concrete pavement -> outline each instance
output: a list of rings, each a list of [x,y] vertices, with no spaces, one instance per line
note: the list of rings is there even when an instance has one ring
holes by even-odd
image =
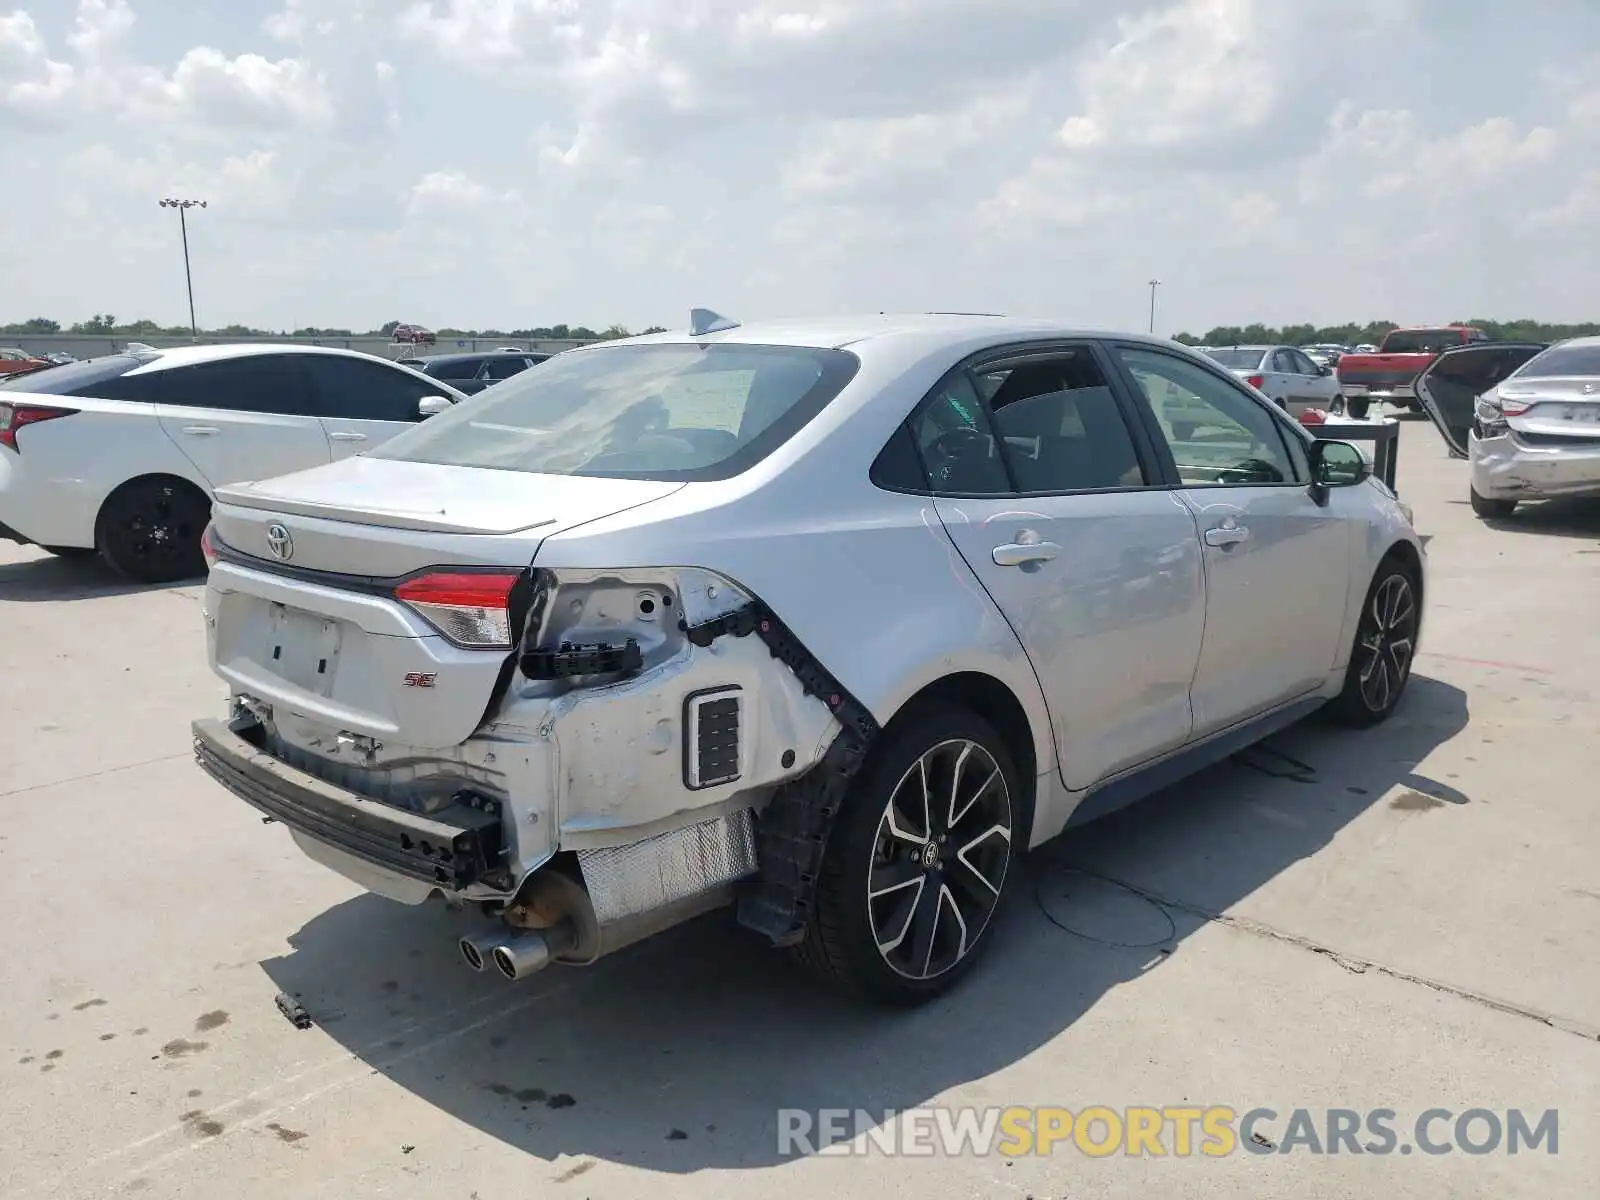
[[[1388,726],[1360,736],[1309,722],[1179,788],[1050,845],[1031,865],[983,969],[946,1001],[907,1016],[864,1010],[819,989],[715,915],[585,970],[555,970],[519,987],[465,971],[453,948],[461,918],[377,901],[301,858],[286,835],[204,779],[188,760],[188,720],[220,709],[223,690],[205,669],[198,588],[128,588],[88,564],[0,547],[0,899],[8,916],[0,946],[0,1196],[31,1197],[531,1197],[1035,1196],[1590,1197],[1600,1191],[1600,966],[1600,824],[1596,818],[1600,709],[1600,506],[1537,509],[1491,530],[1467,510],[1465,473],[1426,423],[1405,423],[1399,485],[1431,543],[1431,609],[1411,694]],[[1053,1156],[926,1158],[780,1155],[777,1109],[895,1110],[924,1105],[1266,1106],[1282,1115],[1258,1128],[1276,1146],[1294,1108],[1395,1109],[1402,1142],[1424,1109],[1559,1110],[1560,1152],[1090,1157],[1064,1145]],[[280,990],[298,995],[316,1026],[297,1031],[273,1005]]]

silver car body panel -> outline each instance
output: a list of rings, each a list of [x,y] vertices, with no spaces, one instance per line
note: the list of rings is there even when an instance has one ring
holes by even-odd
[[[984,675],[1010,691],[1027,719],[1038,781],[1030,845],[1056,835],[1090,794],[1261,718],[1339,691],[1366,586],[1380,558],[1399,542],[1422,548],[1395,497],[1376,481],[1333,490],[1322,508],[1300,487],[1145,490],[1004,502],[951,501],[879,489],[868,477],[879,451],[941,376],[970,355],[999,347],[1100,335],[1050,323],[967,317],[873,318],[752,325],[700,336],[694,341],[849,348],[861,366],[836,399],[769,456],[730,480],[671,484],[537,475],[362,459],[219,493],[215,519],[219,540],[266,565],[219,561],[206,592],[212,663],[236,694],[286,716],[277,729],[326,778],[341,734],[365,737],[353,749],[417,803],[427,779],[468,780],[505,802],[515,879],[471,896],[506,895],[557,851],[614,850],[762,806],[778,785],[815,765],[839,729],[830,711],[755,637],[726,637],[695,647],[665,621],[645,630],[628,598],[647,588],[673,590],[692,625],[759,598],[879,722],[886,725],[918,691],[956,674]],[[625,630],[644,639],[645,669],[619,683],[563,688],[513,675],[491,707],[505,654],[455,649],[394,598],[285,574],[268,560],[267,524],[293,532],[295,565],[382,580],[432,565],[536,567],[560,580],[555,606],[575,638]],[[703,689],[737,686],[747,698],[739,780],[689,791],[682,767],[684,699]],[[306,619],[296,637],[335,642],[340,661],[330,683],[266,667],[274,605]],[[1049,576],[987,568],[993,538],[1048,519],[1069,551]],[[1200,537],[1212,525],[1242,517],[1261,527],[1251,544],[1219,546]],[[319,859],[370,887],[371,869],[330,851]],[[407,696],[399,680],[413,672],[436,674],[438,684]],[[1117,334],[1117,339],[1199,358],[1167,341]],[[1262,399],[1289,439],[1311,436]],[[687,334],[660,334],[631,343],[686,342]],[[398,878],[385,894],[415,895],[411,881]]]

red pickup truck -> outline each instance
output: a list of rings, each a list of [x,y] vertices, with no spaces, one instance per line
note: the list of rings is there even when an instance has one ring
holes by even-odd
[[[1421,411],[1414,387],[1414,380],[1445,350],[1489,339],[1483,331],[1468,326],[1450,325],[1394,329],[1387,334],[1377,352],[1369,354],[1346,354],[1338,360],[1336,373],[1347,414],[1356,418],[1365,417],[1372,400],[1402,405],[1412,411]]]

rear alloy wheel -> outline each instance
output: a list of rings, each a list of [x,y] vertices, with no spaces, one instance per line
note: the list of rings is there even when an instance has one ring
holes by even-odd
[[[1469,489],[1469,497],[1472,510],[1478,517],[1486,519],[1504,519],[1512,516],[1519,502],[1513,499],[1493,499],[1482,496],[1473,489]]]
[[[1345,724],[1360,728],[1375,725],[1387,719],[1398,705],[1411,672],[1420,615],[1418,582],[1411,571],[1391,558],[1382,563],[1368,592],[1360,620],[1343,690],[1329,705],[1332,715]]]
[[[130,482],[111,496],[102,510],[97,537],[100,553],[115,570],[145,583],[168,583],[199,577],[207,572],[199,542],[210,515],[208,501],[191,486],[174,481],[152,479]]]
[[[883,749],[846,802],[829,843],[818,884],[817,913],[801,951],[811,965],[880,1001],[901,1005],[919,1004],[946,992],[969,969],[990,930],[1017,853],[1019,788],[1014,767],[998,734],[976,715],[954,708],[933,710],[910,721]]]

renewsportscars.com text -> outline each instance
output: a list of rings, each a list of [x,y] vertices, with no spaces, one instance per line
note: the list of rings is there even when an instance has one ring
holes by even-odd
[[[1240,1153],[1334,1155],[1482,1155],[1560,1152],[1558,1111],[1431,1108],[1405,1119],[1392,1109],[1286,1109],[1183,1106],[1088,1107],[1075,1110],[1057,1107],[922,1108],[875,1113],[860,1109],[778,1110],[777,1130],[779,1155],[985,1156],[1024,1157],[1070,1152],[1092,1157],[1129,1156],[1218,1158]]]

